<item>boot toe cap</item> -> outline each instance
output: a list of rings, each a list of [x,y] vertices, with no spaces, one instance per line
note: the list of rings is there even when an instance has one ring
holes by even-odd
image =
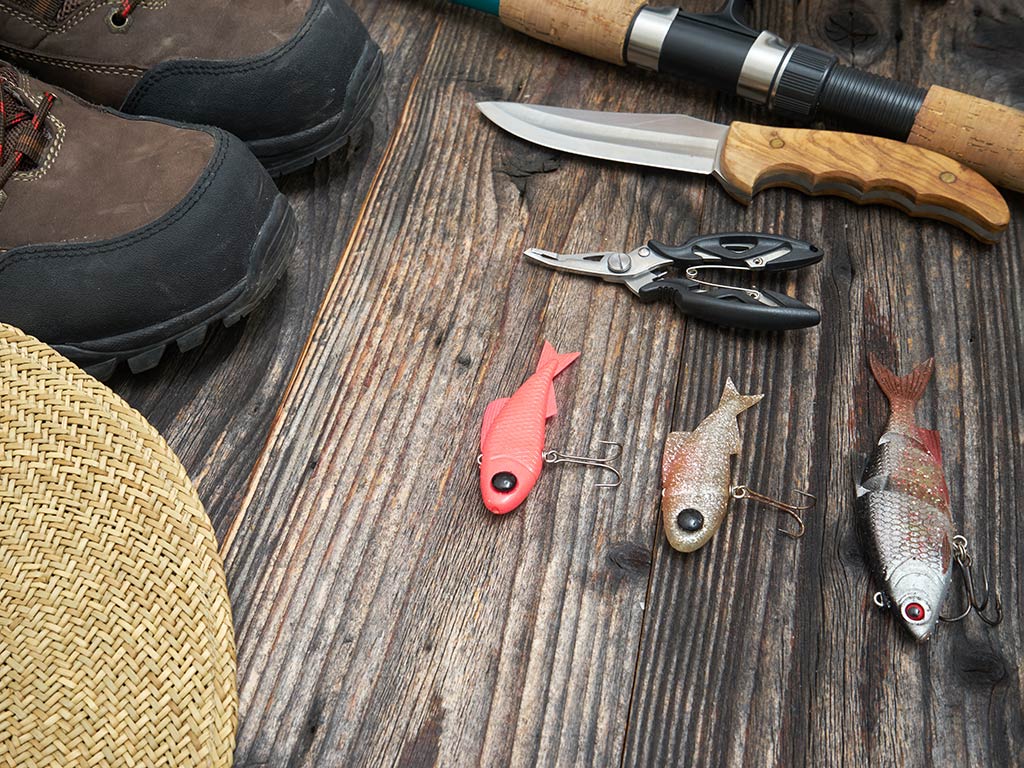
[[[185,122],[214,125],[231,132],[246,141],[258,156],[302,149],[298,145],[316,144],[327,133],[342,134],[366,114],[367,82],[380,76],[380,52],[353,11],[341,0],[314,0],[306,18],[290,39],[270,51],[243,59],[225,60],[188,59],[164,61],[151,68],[135,86],[122,107],[125,112],[164,117]]]
[[[241,295],[252,289],[251,281],[266,270],[267,249],[258,247],[261,241],[280,236],[277,231],[267,233],[268,221],[276,227],[288,225],[294,235],[294,218],[267,173],[240,140],[216,129],[207,129],[216,137],[212,158],[192,189],[173,209],[147,225],[117,237],[91,242],[41,244],[16,248],[0,254],[0,306],[5,307],[1,319],[61,349],[79,362],[125,355],[179,335],[224,312]],[[275,248],[288,248],[288,243],[273,242]]]

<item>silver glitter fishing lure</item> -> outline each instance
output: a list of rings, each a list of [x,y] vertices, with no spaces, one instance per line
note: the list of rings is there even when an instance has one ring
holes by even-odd
[[[793,517],[799,525],[798,533],[782,532],[793,538],[799,538],[804,533],[804,524],[797,512],[810,507],[798,507],[780,502],[753,491],[744,485],[732,485],[732,456],[739,453],[742,446],[738,423],[738,415],[754,406],[763,398],[762,394],[740,395],[730,377],[727,382],[718,408],[703,420],[693,432],[671,432],[666,439],[662,470],[662,513],[665,532],[671,547],[682,552],[692,552],[704,546],[719,528],[726,515],[731,499],[748,498],[775,506]]]
[[[967,609],[955,621],[974,611],[991,626],[1001,621],[1001,607],[996,596],[994,617],[987,616],[988,587],[986,583],[980,596],[975,591],[970,559],[963,536],[955,536],[948,491],[944,477],[939,434],[916,425],[914,411],[932,375],[933,362],[931,358],[905,377],[897,377],[872,355],[869,362],[875,377],[890,403],[890,418],[857,488],[856,512],[867,546],[869,559],[883,590],[875,595],[876,605],[892,608],[919,643],[929,638],[935,629],[950,586],[954,561],[961,566],[967,595]]]

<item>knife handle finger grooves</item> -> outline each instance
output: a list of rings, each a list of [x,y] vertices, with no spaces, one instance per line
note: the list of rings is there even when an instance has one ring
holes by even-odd
[[[877,137],[829,131],[779,128],[733,122],[720,156],[720,174],[728,192],[745,203],[757,192],[769,187],[793,187],[812,195],[837,195],[861,204],[885,204],[899,208],[911,215],[953,223],[984,242],[994,242],[1009,224],[1009,210],[999,192],[979,174],[956,161],[923,148]]]

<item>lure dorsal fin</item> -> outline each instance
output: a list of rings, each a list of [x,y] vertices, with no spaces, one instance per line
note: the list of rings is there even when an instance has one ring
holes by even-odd
[[[942,463],[942,458],[941,439],[939,431],[920,428],[918,430],[919,437],[924,446],[927,451],[940,466]]]
[[[915,405],[921,398],[931,378],[934,366],[934,358],[930,358],[919,365],[909,374],[902,377],[898,376],[884,365],[880,361],[872,352],[869,356],[869,364],[879,386],[888,399],[893,410],[905,409],[913,411]]]
[[[942,452],[940,435],[938,431],[919,428],[918,430],[919,438],[928,453],[938,465],[941,469],[942,463]],[[945,479],[940,473],[939,487],[937,490],[948,505],[950,501],[948,487],[946,486]]]
[[[558,354],[554,348],[549,342],[545,341],[543,346],[541,355],[537,367],[537,373],[543,370],[553,361],[557,361],[555,369],[552,374],[552,378],[556,377],[574,362],[581,354],[577,352],[573,353]]]
[[[548,388],[546,406],[545,418],[550,419],[556,416],[558,411],[555,393],[553,385]]]
[[[481,430],[481,450],[483,450],[483,443],[493,426],[495,420],[508,402],[510,398],[501,398],[493,401],[488,404],[485,410]]]
[[[671,432],[666,437],[662,464],[663,472],[667,472],[677,459],[691,433],[689,432]]]

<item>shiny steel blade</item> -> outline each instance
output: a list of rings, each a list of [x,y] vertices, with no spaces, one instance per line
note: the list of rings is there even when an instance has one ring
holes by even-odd
[[[481,102],[476,105],[488,118],[507,131],[525,140],[553,149],[596,158],[666,169],[708,174],[716,171],[718,150],[728,133],[730,127],[683,115],[618,113],[580,110],[504,102]]]

